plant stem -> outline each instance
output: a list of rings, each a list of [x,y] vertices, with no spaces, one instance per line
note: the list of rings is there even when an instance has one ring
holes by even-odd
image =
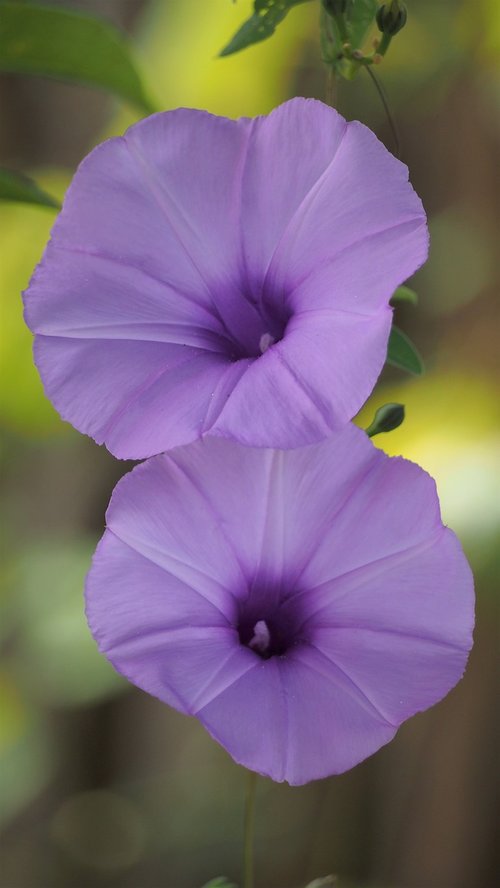
[[[249,771],[247,775],[247,784],[245,804],[244,831],[244,888],[254,888],[254,838],[255,816],[255,802],[257,775],[255,772]]]
[[[391,112],[384,88],[369,65],[364,66],[372,81],[376,89],[385,111],[392,134],[395,145],[395,156],[399,159],[401,155],[401,148],[398,130],[395,120]]]
[[[327,69],[326,80],[326,104],[330,105],[331,107],[336,108],[337,100],[337,80],[333,66],[329,65]]]
[[[379,45],[377,47],[377,54],[384,56],[387,51],[391,42],[392,38],[390,35],[384,33],[381,38]]]

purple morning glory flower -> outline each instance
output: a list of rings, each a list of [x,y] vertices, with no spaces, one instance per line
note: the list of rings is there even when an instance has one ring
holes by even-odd
[[[293,99],[264,118],[233,120],[185,109],[154,115],[96,148],[80,166],[26,296],[26,321],[36,335],[35,357],[47,394],[63,417],[121,458],[142,458],[211,434],[258,446],[292,448],[322,440],[354,416],[368,396],[384,363],[391,320],[389,300],[394,290],[427,258],[427,233],[424,208],[407,180],[407,168],[394,158],[363,124],[346,122],[337,112],[315,100]]]
[[[87,616],[100,649],[128,680],[184,713],[196,716],[237,762],[277,780],[300,784],[351,768],[390,740],[403,720],[439,701],[461,678],[472,642],[474,581],[456,536],[442,525],[434,481],[415,464],[383,454],[355,426],[350,426],[322,443],[288,452],[244,447],[234,442],[210,437],[144,462],[118,483],[107,512],[107,530],[98,547],[87,581]]]

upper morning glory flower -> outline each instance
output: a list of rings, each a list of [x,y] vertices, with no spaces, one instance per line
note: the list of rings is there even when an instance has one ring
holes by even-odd
[[[127,679],[184,713],[195,715],[237,762],[277,780],[297,784],[347,770],[388,742],[405,719],[441,699],[461,677],[472,642],[474,582],[456,536],[442,525],[434,481],[414,463],[384,455],[353,425],[328,440],[302,449],[283,451],[243,447],[235,442],[209,437],[141,464],[119,482],[107,512],[107,529],[98,547],[87,581],[87,618],[100,649]]]
[[[407,168],[393,157],[363,124],[345,121],[337,112],[315,100],[293,99],[263,118],[232,120],[184,109],[154,115],[96,148],[80,165],[26,297],[26,321],[36,335],[35,358],[47,393],[62,417],[122,458],[143,458],[209,434],[237,439],[246,445],[292,448],[322,440],[355,415],[371,391],[385,359],[392,312],[387,304],[394,290],[427,258],[427,231],[423,207],[407,180]]]

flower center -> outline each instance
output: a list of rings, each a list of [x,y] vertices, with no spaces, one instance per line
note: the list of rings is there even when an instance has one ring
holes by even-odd
[[[247,358],[259,358],[271,347],[284,337],[287,325],[292,314],[289,308],[277,300],[277,305],[271,300],[251,296],[245,297],[241,296],[240,310],[234,313],[228,318],[224,318],[226,349],[229,356],[235,361]]]
[[[248,643],[248,647],[256,651],[260,655],[264,657],[268,654],[271,644],[271,634],[268,626],[265,620],[259,620],[254,627],[254,634],[252,638]]]
[[[302,642],[307,641],[301,629],[304,622],[304,615],[301,608],[290,606],[287,602],[275,604],[271,606],[260,596],[254,594],[241,603],[237,628],[241,645],[247,647],[263,659],[268,659],[274,656],[283,657],[293,647]]]
[[[269,333],[265,332],[260,338],[259,347],[261,354],[263,354],[275,341],[274,337]]]
[[[240,624],[239,629],[240,642],[252,650],[263,659],[268,659],[274,656],[283,656],[293,643],[293,638],[279,623],[268,618],[257,620],[252,626],[253,620],[248,624],[244,623]]]

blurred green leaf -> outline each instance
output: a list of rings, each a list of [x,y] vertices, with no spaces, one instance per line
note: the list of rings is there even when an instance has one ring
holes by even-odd
[[[266,39],[273,34],[278,24],[284,19],[291,8],[299,3],[308,2],[308,0],[254,0],[254,13],[243,25],[220,53],[220,56],[226,56]]]
[[[45,786],[52,776],[53,762],[48,734],[42,719],[37,711],[22,694],[11,676],[5,671],[0,676],[0,709],[2,716],[0,723],[0,825],[7,824],[22,811]]]
[[[24,74],[43,75],[99,87],[133,103],[148,113],[155,110],[146,96],[132,58],[126,38],[108,24],[92,16],[58,8],[0,0],[0,70]]]
[[[395,291],[393,295],[390,300],[392,304],[397,303],[406,303],[414,305],[418,304],[418,296],[416,292],[406,286],[399,286]]]
[[[348,7],[347,18],[347,27],[351,44],[353,49],[360,49],[367,34],[374,22],[378,6],[377,0],[357,0]]]
[[[383,432],[389,432],[399,427],[405,419],[405,408],[403,404],[395,403],[388,403],[377,409],[374,418],[371,423],[365,431],[369,438]]]
[[[19,202],[25,202],[55,209],[60,209],[60,203],[53,198],[39,187],[33,180],[23,174],[0,167],[0,200]]]
[[[393,324],[390,335],[388,346],[387,363],[398,368],[415,375],[421,375],[424,371],[424,367],[423,362],[416,348],[407,335]]]
[[[53,544],[48,540],[33,546],[25,546],[18,555],[17,574],[12,579],[5,608],[7,619],[16,635],[16,647],[11,658],[11,670],[19,687],[29,692],[29,698],[46,706],[81,706],[109,697],[126,689],[126,684],[99,652],[87,624],[84,611],[84,585],[95,541],[82,539]]]
[[[10,433],[32,436],[49,435],[71,436],[74,432],[68,424],[63,423],[44,394],[43,387],[32,357],[33,335],[24,322],[20,294],[27,286],[32,272],[49,237],[54,220],[52,213],[41,211],[37,205],[5,202],[1,204],[0,221],[0,311],[2,319],[2,343],[0,349],[0,422],[3,430],[8,429]],[[68,184],[68,174],[51,173],[36,177],[46,191],[61,200]]]

